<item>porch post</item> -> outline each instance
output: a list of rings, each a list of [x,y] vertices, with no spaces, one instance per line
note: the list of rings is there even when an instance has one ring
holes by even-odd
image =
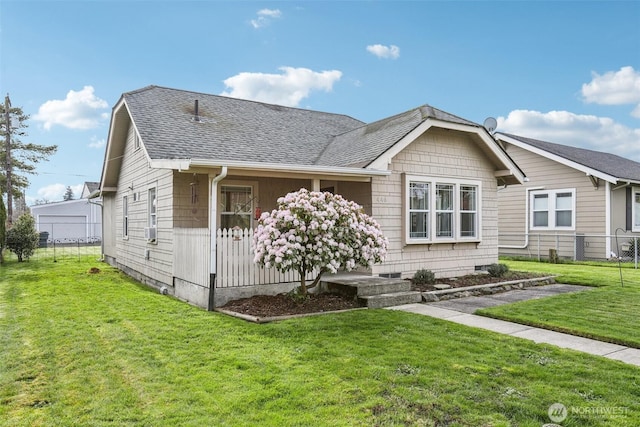
[[[312,182],[312,191],[317,192],[321,191],[320,190],[320,179],[313,179]]]

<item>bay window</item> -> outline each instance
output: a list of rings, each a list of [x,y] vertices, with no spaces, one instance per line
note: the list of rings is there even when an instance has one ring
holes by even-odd
[[[405,175],[405,240],[406,244],[452,242],[476,241],[480,239],[479,229],[480,211],[480,182],[472,181]]]

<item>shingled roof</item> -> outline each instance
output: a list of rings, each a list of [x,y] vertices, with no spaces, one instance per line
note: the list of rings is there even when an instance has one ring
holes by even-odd
[[[321,112],[155,86],[145,88],[123,94],[123,99],[150,158],[155,159],[204,159],[344,167],[364,167],[427,119],[432,118],[448,122],[479,127],[475,123],[426,105],[368,124],[345,115]],[[198,116],[195,118],[195,105],[198,101]]]
[[[312,165],[334,136],[347,132],[364,125],[361,121],[342,115],[281,106],[220,96],[154,86],[150,86],[139,90],[123,94],[123,98],[150,159],[208,159],[289,164]],[[195,105],[198,101],[198,118],[195,117]]]
[[[503,135],[526,144],[530,146],[594,170],[608,175],[615,178],[619,181],[640,183],[640,163],[613,154],[559,144],[534,139],[501,132],[495,135],[499,138]]]

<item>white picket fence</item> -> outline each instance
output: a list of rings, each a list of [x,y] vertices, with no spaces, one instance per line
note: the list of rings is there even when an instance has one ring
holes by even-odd
[[[221,288],[271,284],[299,281],[299,274],[295,272],[280,273],[276,268],[266,269],[253,262],[254,254],[251,248],[253,229],[218,229],[216,233],[217,256],[216,260],[217,264],[216,287]],[[173,253],[174,277],[205,287],[209,287],[210,261],[210,234],[207,228],[174,228],[174,249]],[[315,273],[308,273],[307,279],[312,280]]]
[[[209,287],[210,255],[210,233],[208,228],[175,228],[173,231],[174,243],[173,260],[174,276],[180,279],[197,284],[203,287]]]
[[[254,253],[251,247],[253,229],[219,229],[216,234],[217,256],[217,271],[216,288],[235,287],[292,282],[297,282],[301,279],[299,273],[291,271],[283,273],[274,268],[266,269],[254,263]],[[308,273],[307,279],[312,280],[315,273]]]

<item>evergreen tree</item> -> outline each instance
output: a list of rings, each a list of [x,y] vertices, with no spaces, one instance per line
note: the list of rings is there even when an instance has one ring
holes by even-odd
[[[26,213],[19,217],[14,226],[9,229],[6,234],[6,248],[15,253],[18,258],[18,262],[21,262],[29,258],[35,251],[38,246],[39,240],[39,234],[36,229],[35,224],[35,220],[31,214]]]
[[[4,262],[3,252],[5,247],[6,241],[6,223],[7,215],[5,206],[4,201],[2,197],[0,197],[0,263]]]
[[[27,174],[36,174],[36,165],[41,161],[46,160],[58,150],[56,145],[49,146],[22,142],[21,138],[26,136],[27,121],[30,117],[22,111],[22,107],[12,107],[7,94],[4,104],[0,104],[0,136],[4,142],[0,148],[0,187],[2,194],[7,194],[7,214],[10,225],[13,212],[13,197],[19,197],[29,184]]]
[[[62,200],[66,201],[73,200],[74,198],[74,194],[72,189],[69,185],[68,187],[67,185],[66,190]]]

